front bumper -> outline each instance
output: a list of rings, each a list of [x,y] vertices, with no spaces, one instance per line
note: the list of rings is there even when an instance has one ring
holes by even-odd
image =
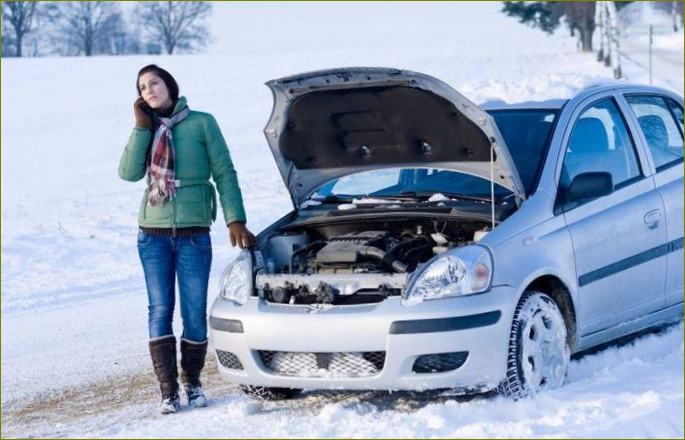
[[[333,307],[317,311],[303,305],[273,305],[253,296],[242,307],[219,297],[213,305],[210,315],[210,334],[218,361],[217,350],[222,352],[224,364],[228,365],[224,354],[231,353],[236,356],[242,369],[228,368],[218,362],[222,378],[234,383],[259,386],[317,389],[364,389],[419,390],[442,388],[458,388],[466,390],[485,390],[494,388],[505,376],[509,335],[515,299],[515,289],[502,285],[482,294],[430,301],[411,307],[402,306],[399,297],[391,297],[378,304]],[[264,365],[264,351],[298,353],[385,353],[385,360],[378,372],[361,377],[338,375],[310,376],[284,375]],[[450,371],[428,373],[415,371],[415,361],[422,355],[469,352],[465,362],[459,367]]]

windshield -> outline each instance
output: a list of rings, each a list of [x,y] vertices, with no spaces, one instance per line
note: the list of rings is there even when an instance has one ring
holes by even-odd
[[[493,117],[502,135],[514,162],[525,189],[526,194],[530,195],[535,188],[548,148],[551,132],[558,112],[553,110],[527,110],[498,110],[489,112]]]
[[[388,168],[357,173],[329,182],[318,189],[310,198],[315,199],[324,199],[333,196],[343,199],[367,197],[391,197],[395,196],[428,197],[436,193],[441,193],[447,196],[458,195],[470,198],[490,200],[491,185],[489,180],[467,174],[454,171],[434,168]],[[491,112],[505,141],[519,173],[528,195],[533,190],[545,156],[551,131],[557,112],[549,110],[502,110]],[[509,190],[495,184],[495,197],[499,200],[512,194]]]
[[[456,195],[479,199],[489,200],[491,189],[490,181],[477,177],[453,171],[430,168],[391,168],[387,169],[369,171],[355,174],[338,179],[323,186],[314,193],[312,199],[321,199],[332,196],[336,196],[340,198],[383,197],[398,197],[429,198],[437,192],[447,196]],[[499,199],[512,194],[509,190],[496,184],[495,189],[495,196]]]

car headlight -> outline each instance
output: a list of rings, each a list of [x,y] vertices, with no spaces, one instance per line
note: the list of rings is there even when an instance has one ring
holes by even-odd
[[[249,251],[241,251],[237,258],[225,268],[220,281],[220,294],[224,299],[231,300],[240,305],[245,304],[253,289],[252,256]]]
[[[416,305],[426,300],[473,294],[486,291],[490,286],[493,265],[491,255],[485,247],[477,245],[472,245],[460,248],[448,253],[438,256],[418,270],[410,280],[402,298],[402,304],[406,306]]]

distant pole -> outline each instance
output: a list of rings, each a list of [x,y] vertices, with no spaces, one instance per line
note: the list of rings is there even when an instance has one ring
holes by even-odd
[[[679,15],[677,12],[678,1],[673,1],[672,3],[671,12],[673,20],[673,29],[676,33],[679,29]]]
[[[652,77],[652,58],[653,36],[653,26],[649,24],[649,48],[648,52],[649,56],[649,83],[651,86],[653,82]]]

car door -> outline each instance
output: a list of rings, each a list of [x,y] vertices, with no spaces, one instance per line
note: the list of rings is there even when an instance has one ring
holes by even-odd
[[[642,131],[642,140],[650,153],[655,170],[654,179],[656,188],[662,197],[665,205],[668,242],[661,248],[661,252],[667,254],[667,268],[664,306],[667,307],[683,303],[684,284],[683,267],[683,194],[684,190],[683,177],[683,106],[672,98],[655,94],[630,94],[625,97]]]
[[[638,150],[616,99],[610,94],[579,107],[572,127],[566,138],[566,149],[559,184],[557,211],[562,211],[573,243],[580,303],[577,312],[579,330],[582,336],[587,336],[626,322],[661,308],[664,300],[665,267],[664,258],[653,258],[653,249],[666,241],[663,202],[651,179],[641,165],[647,160],[644,151]],[[606,172],[611,174],[614,191],[607,195],[570,204],[564,202],[564,195],[574,177],[586,172]]]

